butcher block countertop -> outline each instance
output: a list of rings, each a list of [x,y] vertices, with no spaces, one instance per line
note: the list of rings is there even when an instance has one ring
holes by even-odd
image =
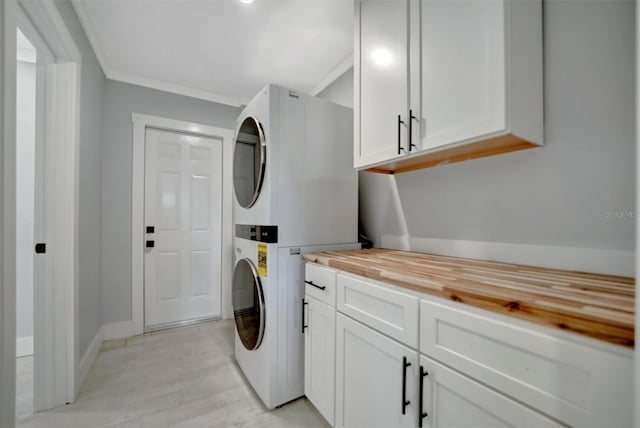
[[[487,310],[587,336],[630,348],[634,348],[634,296],[635,282],[632,278],[552,269],[385,249],[369,249],[348,251],[313,253],[303,255],[305,260],[362,276],[474,306]]]

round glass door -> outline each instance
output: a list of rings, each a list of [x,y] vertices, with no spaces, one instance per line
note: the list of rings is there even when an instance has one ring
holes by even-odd
[[[240,205],[245,208],[249,208],[254,205],[259,196],[264,176],[266,161],[266,144],[263,130],[261,125],[257,119],[250,116],[245,119],[239,129],[234,148],[233,170],[234,188],[237,200]]]
[[[264,295],[260,279],[256,270],[252,262],[247,259],[242,259],[237,264],[234,271],[232,287],[232,302],[236,328],[241,341],[246,349],[253,350],[259,347],[263,337],[265,320]]]

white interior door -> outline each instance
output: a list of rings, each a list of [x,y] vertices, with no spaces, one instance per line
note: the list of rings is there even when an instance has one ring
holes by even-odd
[[[221,315],[221,246],[222,202],[222,140],[157,129],[147,129],[145,140],[145,235],[144,278],[145,327],[149,327]]]

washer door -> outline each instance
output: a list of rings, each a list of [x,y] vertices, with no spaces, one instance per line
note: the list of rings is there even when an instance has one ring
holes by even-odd
[[[259,196],[264,177],[266,161],[266,145],[264,133],[262,126],[255,117],[249,116],[242,123],[238,131],[234,149],[233,172],[234,188],[237,201],[244,208],[249,208],[254,205]]]
[[[249,350],[256,350],[260,345],[264,334],[265,318],[265,309],[263,289],[259,276],[252,262],[248,259],[241,259],[236,265],[233,276],[232,291],[232,301],[236,328],[239,336],[245,348]]]

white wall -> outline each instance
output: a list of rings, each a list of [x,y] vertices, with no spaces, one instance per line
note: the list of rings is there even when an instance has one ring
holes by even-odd
[[[131,320],[131,228],[132,144],[132,112],[151,115],[233,129],[235,120],[241,109],[234,107],[186,97],[129,84],[107,80],[105,96],[105,115],[103,133],[104,143],[102,147],[102,205],[103,209],[102,224],[102,287],[104,324],[110,324]]]
[[[635,210],[634,86],[635,34],[634,2],[630,1],[592,1],[588,2],[549,0],[544,2],[545,146],[541,148],[431,168],[390,177],[373,176],[367,173],[361,174],[361,220],[366,232],[379,246],[383,235],[400,235],[405,227],[411,237],[529,244],[634,251],[634,218],[618,214]],[[395,186],[395,180],[400,202],[393,207]],[[323,92],[337,98],[331,87]]]
[[[16,118],[17,125],[16,132],[17,145],[16,150],[16,210],[17,222],[16,233],[17,247],[16,251],[17,263],[16,273],[17,299],[16,330],[17,339],[33,337],[33,253],[34,234],[35,144],[35,106],[36,72],[35,63],[18,61],[17,66],[17,95]]]

